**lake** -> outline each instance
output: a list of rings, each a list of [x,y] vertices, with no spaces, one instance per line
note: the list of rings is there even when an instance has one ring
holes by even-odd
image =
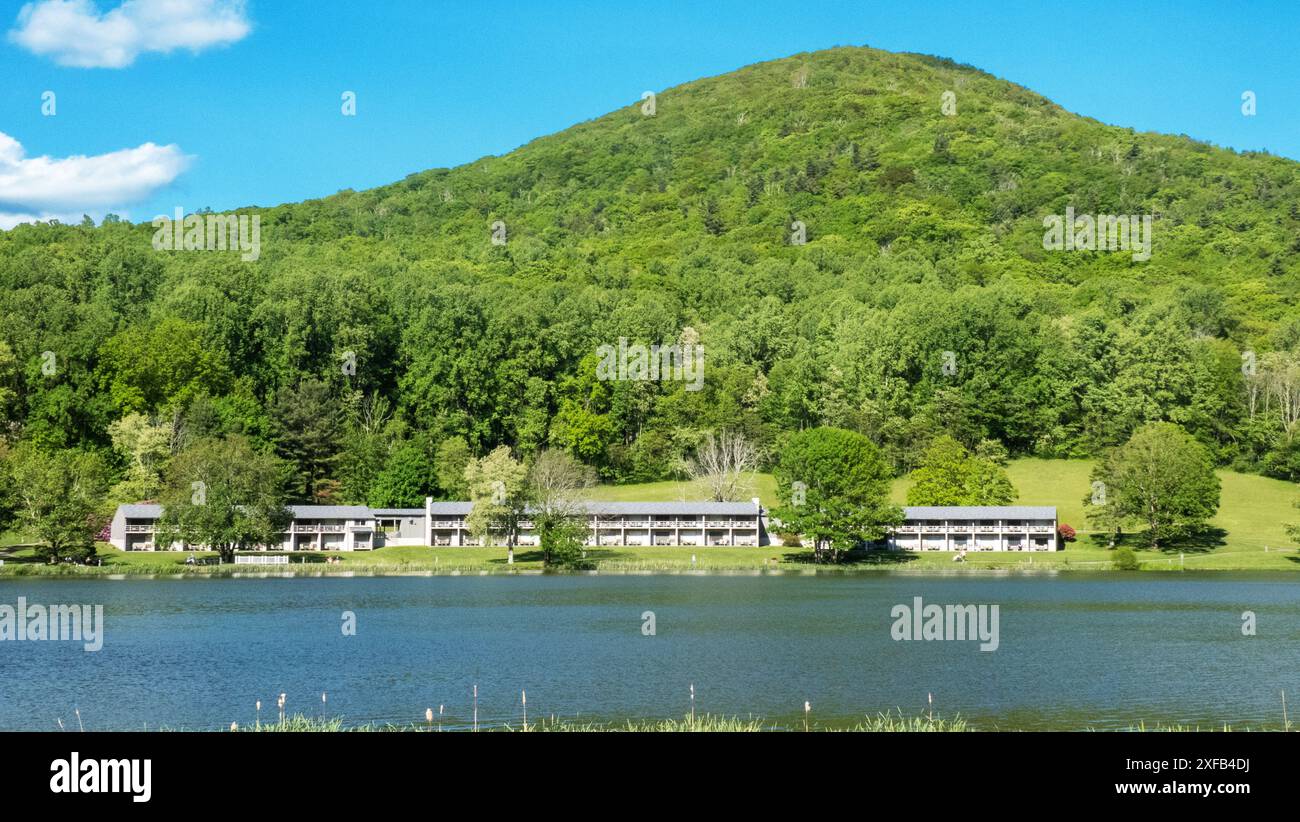
[[[276,698],[286,692],[288,713],[340,715],[348,722],[422,722],[426,709],[444,705],[448,728],[470,724],[476,683],[480,725],[519,721],[520,690],[526,690],[530,721],[545,715],[593,721],[680,717],[689,711],[693,683],[696,712],[764,718],[784,726],[801,727],[805,700],[816,724],[841,726],[885,710],[917,715],[930,707],[945,718],[959,713],[981,728],[1034,729],[1125,728],[1140,721],[1210,725],[1279,725],[1283,689],[1300,714],[1300,586],[1287,574],[1111,574],[993,575],[539,576],[106,580],[0,579],[0,605],[84,603],[104,605],[103,650],[88,654],[78,642],[0,641],[0,730],[78,728],[77,708],[86,729],[219,729],[253,723],[259,698],[262,721],[277,718]],[[891,634],[894,606],[912,605],[915,596],[930,604],[997,604],[998,648],[981,652],[978,641],[896,641]],[[1241,633],[1245,611],[1255,612],[1257,636]],[[355,614],[356,634],[344,635],[344,612]],[[643,634],[646,611],[654,612],[654,635]]]

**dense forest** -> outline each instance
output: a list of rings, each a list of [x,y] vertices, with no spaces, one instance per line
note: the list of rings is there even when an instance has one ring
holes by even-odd
[[[1300,476],[1300,165],[1265,153],[1238,154],[1181,136],[1137,133],[1072,114],[1026,89],[945,59],[844,47],[766,63],[680,86],[510,152],[457,168],[422,171],[388,187],[238,213],[261,216],[261,257],[245,263],[236,252],[155,252],[149,222],[24,225],[0,234],[0,452],[96,453],[114,475],[111,503],[153,498],[165,463],[201,439],[237,434],[293,465],[292,499],[394,505],[459,494],[459,464],[504,444],[525,460],[547,447],[566,450],[613,483],[672,478],[708,431],[736,430],[772,457],[792,433],[822,424],[864,433],[898,472],[909,470],[941,432],[969,447],[1051,457],[1097,456],[1149,422],[1175,422],[1207,447],[1217,464],[1294,480]],[[623,339],[642,344],[700,343],[706,352],[702,391],[679,381],[598,380],[596,349]],[[1143,262],[1122,251],[1045,251],[1044,218],[1074,212],[1153,217],[1152,256]]]

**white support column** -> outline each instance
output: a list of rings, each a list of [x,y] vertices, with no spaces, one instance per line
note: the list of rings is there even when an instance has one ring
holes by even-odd
[[[424,526],[425,541],[426,545],[431,547],[435,544],[432,532],[432,516],[431,509],[433,498],[429,496],[425,499]]]

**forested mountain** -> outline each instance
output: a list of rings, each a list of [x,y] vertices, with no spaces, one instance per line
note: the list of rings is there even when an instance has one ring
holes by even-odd
[[[1147,420],[1176,421],[1209,447],[1221,464],[1296,479],[1300,455],[1293,436],[1300,411],[1300,165],[1268,154],[1239,154],[1180,136],[1138,133],[1071,114],[1031,91],[945,59],[861,48],[840,48],[769,62],[673,88],[499,157],[418,173],[388,187],[238,213],[261,215],[261,256],[251,263],[229,252],[157,252],[150,224],[26,225],[0,234],[0,412],[12,441],[103,450],[126,477],[132,456],[109,427],[124,417],[165,429],[172,454],[201,436],[241,433],[297,465],[297,497],[392,505],[455,492],[437,457],[509,444],[525,458],[547,445],[568,449],[613,482],[668,478],[707,430],[739,429],[772,452],[784,434],[817,424],[850,428],[873,438],[901,472],[941,430],[972,447],[997,439],[1013,454],[1083,457],[1117,444]],[[597,380],[597,347],[621,339],[648,344],[699,340],[705,351],[704,384]],[[1067,210],[1090,215],[1151,215],[1154,233],[1149,261],[1123,251],[1045,251],[1044,219]],[[496,221],[505,224],[505,245],[491,241]]]

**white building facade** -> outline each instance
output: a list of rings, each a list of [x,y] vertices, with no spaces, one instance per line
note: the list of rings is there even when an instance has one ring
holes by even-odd
[[[769,545],[764,511],[757,498],[748,502],[587,502],[583,512],[588,531],[585,544],[595,547],[656,546],[732,547]],[[273,551],[360,551],[390,545],[467,546],[483,544],[472,537],[466,523],[474,504],[467,502],[429,500],[423,508],[375,509],[364,506],[291,505],[292,520],[278,543],[264,548]],[[879,546],[895,551],[1053,551],[1059,548],[1055,507],[1017,506],[982,507],[905,507],[903,524],[893,527]],[[157,541],[157,526],[163,507],[153,504],[120,505],[110,527],[110,544],[126,551],[202,550],[202,546],[160,545]],[[518,547],[536,546],[539,542],[532,522],[526,518],[519,523]]]
[[[904,524],[894,527],[885,539],[885,546],[891,550],[920,551],[1052,551],[1059,549],[1057,508],[1048,506],[965,506],[961,507],[904,507]]]
[[[470,502],[436,502],[429,498],[423,508],[399,509],[374,509],[364,506],[291,505],[292,521],[279,542],[263,549],[291,551],[356,551],[391,545],[465,546],[482,544],[471,537],[465,523],[473,507]],[[586,544],[593,546],[758,546],[767,542],[758,499],[746,503],[684,502],[661,503],[591,502],[584,507],[589,531]],[[157,504],[120,505],[111,523],[109,543],[125,551],[202,550],[202,546],[159,545],[157,527],[164,510]],[[520,521],[519,547],[538,545],[531,520]]]
[[[310,551],[346,551],[367,550],[385,545],[425,545],[424,509],[373,509],[363,506],[289,505],[293,518],[278,544],[264,547],[268,550]],[[163,513],[162,506],[154,504],[119,505],[110,527],[110,545],[127,551],[180,550],[203,550],[203,546],[190,546],[179,543],[163,545],[157,543],[157,524]]]
[[[583,509],[588,531],[585,544],[591,546],[756,546],[768,544],[762,521],[763,512],[758,499],[746,502],[587,502]],[[472,502],[441,502],[430,499],[425,502],[428,512],[428,545],[459,546],[481,544],[472,538],[466,526],[466,519],[472,510]],[[534,546],[539,543],[532,522],[526,519],[520,522],[519,546]]]

